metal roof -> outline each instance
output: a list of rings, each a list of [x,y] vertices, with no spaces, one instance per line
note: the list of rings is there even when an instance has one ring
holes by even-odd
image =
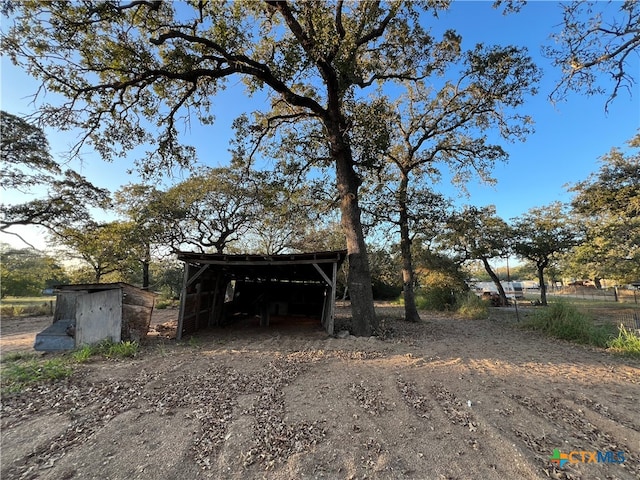
[[[191,265],[204,267],[209,266],[212,270],[222,271],[231,278],[270,281],[309,281],[320,282],[324,280],[318,270],[322,270],[328,277],[332,276],[333,263],[340,266],[345,259],[347,254],[346,250],[272,255],[252,254],[209,254],[189,252],[178,252],[177,258],[182,261]]]

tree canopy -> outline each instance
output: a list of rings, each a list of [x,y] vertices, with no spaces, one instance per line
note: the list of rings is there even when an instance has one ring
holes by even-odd
[[[130,236],[133,230],[132,225],[127,222],[115,221],[101,224],[94,222],[88,223],[81,228],[67,227],[57,237],[58,243],[66,246],[71,249],[73,256],[82,260],[89,265],[93,273],[93,282],[100,283],[102,278],[108,274],[125,272],[131,269],[131,262],[135,261],[130,250],[132,243]]]
[[[636,135],[629,143],[630,150],[627,155],[620,148],[614,148],[601,158],[601,168],[585,180],[577,183],[569,189],[576,194],[571,203],[575,215],[580,218],[586,229],[586,236],[584,242],[577,246],[572,257],[575,268],[596,281],[602,278],[610,278],[628,282],[640,279],[640,135]]]
[[[580,232],[570,221],[566,206],[557,201],[549,206],[531,209],[524,214],[513,220],[514,237],[513,248],[516,254],[522,258],[531,261],[536,265],[541,295],[541,303],[546,306],[546,284],[544,276],[545,270],[551,267],[561,254],[568,252],[571,248],[580,243]]]
[[[0,111],[0,129],[2,133],[0,144],[0,152],[2,159],[2,166],[0,170],[0,187],[4,189],[14,189],[23,191],[36,185],[50,181],[51,175],[56,175],[62,173],[60,168],[50,155],[48,141],[43,131],[25,120],[17,116],[4,111]]]
[[[71,169],[63,170],[50,154],[47,138],[41,129],[10,113],[0,111],[0,120],[2,133],[0,140],[2,163],[0,186],[4,191],[17,191],[28,194],[32,194],[34,187],[45,187],[46,193],[42,198],[40,193],[31,200],[19,203],[1,205],[2,215],[0,222],[0,230],[9,233],[8,229],[15,225],[40,225],[55,233],[71,225],[81,224],[90,218],[89,207],[105,207],[110,204],[108,191],[95,187],[85,178]]]
[[[0,299],[9,296],[40,296],[43,290],[58,284],[65,283],[69,280],[63,268],[56,259],[32,249],[15,249],[5,244],[0,244],[0,252],[2,259],[0,266],[0,276],[3,280],[0,284]]]
[[[421,12],[447,7],[449,2],[295,2],[281,1],[216,3],[212,2],[55,2],[5,3],[5,11],[12,12],[14,24],[2,38],[4,48],[13,61],[42,82],[44,87],[69,99],[61,105],[44,105],[40,117],[47,123],[80,128],[84,135],[80,142],[89,141],[107,159],[143,144],[151,145],[150,154],[142,163],[143,174],[152,172],[155,167],[189,163],[194,151],[181,144],[177,131],[187,118],[210,124],[215,95],[230,77],[239,76],[246,85],[248,94],[263,90],[269,96],[276,120],[309,119],[319,124],[335,175],[350,262],[349,286],[355,333],[368,336],[377,326],[371,287],[371,280],[357,196],[360,183],[352,150],[350,104],[363,102],[357,92],[388,81],[417,79],[429,74],[452,42],[450,33],[437,40],[419,22]]]
[[[505,221],[496,215],[495,206],[482,207],[484,208],[467,207],[451,216],[444,231],[440,237],[440,241],[446,249],[452,251],[460,263],[472,260],[480,260],[485,270],[496,286],[502,302],[506,305],[507,299],[504,289],[498,276],[490,265],[490,260],[496,258],[506,258],[510,252],[512,240],[512,230]]]
[[[608,93],[607,106],[624,89],[631,95],[637,81],[638,65],[638,54],[640,50],[640,4],[634,0],[612,2],[576,1],[559,4],[563,10],[563,21],[560,26],[560,31],[553,35],[554,45],[545,48],[545,53],[561,71],[563,77],[551,95],[552,98],[563,98],[569,90],[590,94]],[[617,6],[617,13],[612,11]]]
[[[269,140],[278,145],[283,170],[300,171],[311,164],[334,169],[336,197],[349,256],[349,283],[356,334],[369,335],[376,327],[369,265],[361,218],[362,184],[372,172],[385,174],[385,187],[394,191],[378,208],[393,205],[406,259],[410,257],[411,228],[416,226],[430,193],[426,179],[438,174],[437,161],[453,168],[463,182],[476,172],[485,180],[494,162],[507,158],[505,149],[488,141],[485,132],[494,127],[507,139],[523,138],[530,131],[530,119],[511,110],[522,105],[525,94],[534,93],[539,73],[523,48],[481,45],[462,52],[460,35],[449,29],[436,38],[428,28],[428,16],[448,7],[449,1],[399,2],[289,1],[173,2],[137,1],[31,2],[2,2],[3,14],[10,14],[13,24],[2,35],[3,49],[13,62],[42,82],[40,91],[60,93],[65,100],[58,104],[43,103],[37,115],[41,124],[78,128],[81,133],[76,152],[88,142],[107,160],[126,155],[142,144],[149,152],[136,162],[144,178],[177,166],[192,166],[196,151],[181,141],[180,131],[192,122],[211,124],[214,120],[217,94],[232,81],[241,79],[249,96],[259,93],[267,98],[268,107],[235,123],[245,140],[237,154],[250,156]],[[148,191],[154,201],[140,209],[132,203],[126,213],[138,227],[125,235],[145,245],[137,257],[149,266],[149,244],[163,231],[142,220],[146,214],[174,228],[175,244],[188,243],[222,251],[257,218],[255,198],[261,194],[270,202],[270,217],[263,212],[263,233],[267,251],[279,251],[291,242],[270,243],[268,237],[283,237],[301,225],[291,221],[290,211],[274,207],[303,194],[294,188],[256,189],[242,175],[243,170],[232,164],[223,176],[230,181],[198,175],[160,195]],[[2,154],[36,166],[39,176],[24,177],[13,159],[3,174],[8,185],[28,187],[50,174],[48,197],[6,209],[0,228],[26,223],[43,225],[57,232],[89,220],[84,206],[104,204],[107,193],[94,188],[75,172],[62,172],[50,158],[40,130],[3,114],[14,130],[25,132],[2,145]],[[638,45],[638,7],[633,1],[620,5],[621,16],[608,24],[584,13],[582,2],[568,5],[559,49],[546,51],[565,69],[565,87],[596,91],[594,69],[610,71],[615,83],[613,94],[635,82],[627,64]],[[390,83],[409,92],[407,103],[395,103],[386,97]],[[235,205],[234,189],[248,203]],[[414,283],[409,274],[404,284]],[[419,183],[410,187],[409,177]]]
[[[449,31],[450,49],[435,66],[444,72],[455,67],[454,80],[444,82],[440,89],[419,81],[405,84],[406,91],[389,110],[389,147],[385,153],[387,175],[379,189],[392,191],[386,198],[379,196],[374,201],[377,211],[398,213],[385,216],[399,229],[402,258],[403,289],[405,305],[405,319],[412,321],[419,321],[413,293],[414,278],[411,255],[411,237],[425,224],[437,216],[438,209],[432,208],[437,197],[430,191],[433,178],[439,177],[443,168],[454,172],[453,182],[464,189],[464,184],[475,174],[489,182],[491,169],[496,161],[507,159],[507,153],[501,146],[488,140],[487,132],[493,128],[507,141],[522,140],[531,130],[531,118],[517,113],[517,107],[522,105],[527,94],[535,94],[539,73],[525,49],[509,46],[504,47],[476,45],[472,50],[462,51],[460,47],[461,38]]]

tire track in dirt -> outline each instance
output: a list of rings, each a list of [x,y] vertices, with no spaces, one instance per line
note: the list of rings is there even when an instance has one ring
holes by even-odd
[[[468,400],[468,391],[455,392],[442,382],[432,383],[437,378],[437,374],[421,371],[419,375],[411,375],[412,381],[399,381],[399,389],[405,402],[413,408],[417,416],[432,424],[441,426],[435,437],[436,441],[444,444],[449,454],[451,468],[447,471],[441,472],[442,478],[470,478],[466,472],[470,469],[478,473],[478,478],[539,478],[533,469],[528,465],[522,452],[511,441],[505,449],[504,435],[493,426],[477,409],[478,405]],[[472,462],[482,458],[481,464],[473,466]]]
[[[334,339],[319,329],[302,332],[215,330],[186,341],[149,344],[135,360],[123,362],[100,360],[84,365],[69,381],[34,388],[23,395],[3,397],[1,415],[3,444],[12,446],[3,458],[2,478],[53,478],[172,479],[181,471],[190,478],[347,479],[440,479],[637,478],[640,407],[637,403],[640,369],[637,362],[616,358],[602,352],[544,339],[496,322],[434,317],[427,325],[386,320],[388,335],[384,340],[364,338]],[[608,449],[612,446],[625,449],[629,459],[622,465],[567,464],[560,470],[549,463],[554,449]]]
[[[517,446],[519,450],[532,459],[541,475],[557,478],[591,478],[590,465],[571,465],[560,471],[549,464],[549,459],[554,448],[627,452],[627,460],[624,465],[617,465],[616,478],[639,478],[637,455],[639,445],[637,424],[624,415],[619,425],[610,419],[606,419],[594,412],[589,421],[584,420],[584,411],[560,396],[549,396],[548,379],[554,379],[555,387],[552,391],[563,393],[563,384],[574,385],[576,378],[588,388],[597,383],[606,393],[604,403],[608,400],[614,405],[619,405],[620,394],[614,392],[625,383],[601,374],[615,370],[623,373],[622,377],[632,378],[633,368],[620,367],[613,369],[606,365],[589,370],[588,375],[561,375],[562,366],[529,362],[522,364],[486,359],[478,360],[457,358],[446,361],[441,360],[422,363],[429,369],[442,370],[443,375],[456,375],[458,381],[450,382],[458,386],[458,391],[450,391],[441,385],[432,387],[433,396],[451,422],[474,427],[479,424],[485,428],[489,437],[497,436]],[[474,398],[472,411],[479,413],[480,417],[474,417],[463,410],[465,398]],[[527,402],[529,398],[545,399],[541,403],[536,401],[537,409]],[[628,405],[630,411],[637,410],[637,403]],[[599,405],[601,410],[609,411],[609,407]],[[490,388],[501,388],[499,395]],[[585,367],[579,364],[571,372]],[[635,398],[632,394],[626,400],[631,401]],[[479,389],[473,387],[479,383],[483,386]],[[456,352],[449,351],[450,356],[454,356]],[[467,352],[468,356],[473,357],[473,352]],[[516,418],[520,425],[513,425]],[[546,409],[540,406],[549,404]],[[595,372],[597,381],[593,381]]]

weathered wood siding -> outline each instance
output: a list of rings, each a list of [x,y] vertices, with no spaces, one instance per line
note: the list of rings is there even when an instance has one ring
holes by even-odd
[[[155,295],[151,293],[128,285],[124,285],[122,297],[122,318],[121,339],[124,341],[139,341],[146,336],[150,326],[152,314],[155,302]]]

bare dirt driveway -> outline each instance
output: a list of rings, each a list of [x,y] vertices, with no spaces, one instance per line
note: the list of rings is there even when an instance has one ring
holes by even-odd
[[[269,479],[608,479],[640,479],[640,363],[597,350],[555,341],[518,329],[504,314],[497,320],[463,320],[424,312],[422,325],[395,320],[401,314],[396,308],[378,307],[390,333],[383,338],[330,338],[317,326],[254,328],[214,330],[182,343],[158,338],[148,342],[134,360],[99,360],[79,365],[71,378],[2,397],[2,451],[0,475],[2,479]],[[18,334],[3,324],[2,345]],[[555,449],[563,468],[551,461]]]

